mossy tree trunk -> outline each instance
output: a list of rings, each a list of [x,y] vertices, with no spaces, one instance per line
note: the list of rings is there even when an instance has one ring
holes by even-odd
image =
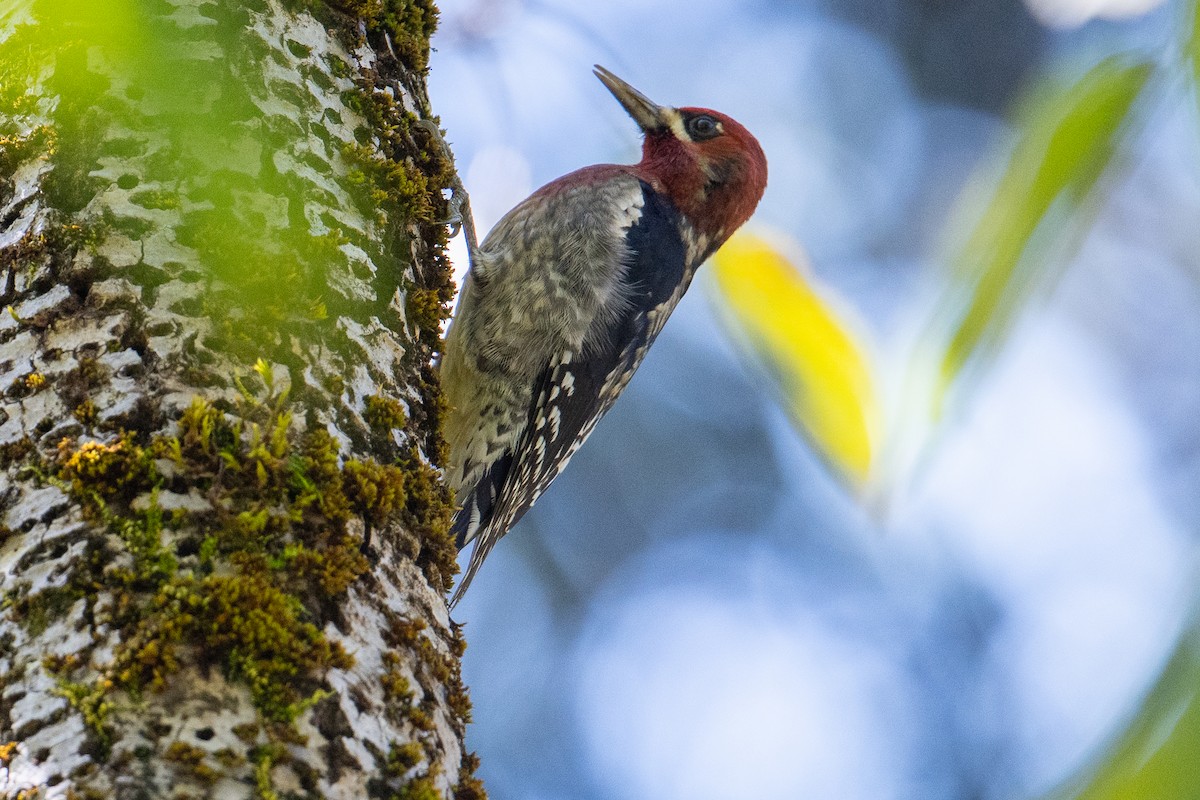
[[[480,791],[461,743],[468,706],[457,668],[462,645],[442,600],[454,569],[446,493],[439,479],[439,395],[429,362],[452,289],[443,253],[449,166],[418,120],[430,115],[422,79],[435,12],[425,0],[9,0],[0,5],[0,684],[0,797],[147,798],[222,797],[477,797]]]

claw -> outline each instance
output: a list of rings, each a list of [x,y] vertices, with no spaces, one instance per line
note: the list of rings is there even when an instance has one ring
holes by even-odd
[[[449,225],[451,239],[461,231],[465,236],[470,260],[472,265],[477,263],[478,244],[467,192],[455,168],[453,173],[449,203],[451,208],[451,217],[442,223]],[[453,164],[453,156],[436,123],[428,119],[420,119],[415,123],[428,133],[433,141],[441,148],[444,157]]]
[[[449,216],[440,222],[449,226],[449,230],[450,238],[454,238],[462,230],[463,224],[463,217],[461,211],[461,201],[455,189],[451,186],[451,193],[447,201],[450,206],[451,212]]]

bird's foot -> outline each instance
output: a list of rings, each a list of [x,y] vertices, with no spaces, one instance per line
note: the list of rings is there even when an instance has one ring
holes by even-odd
[[[451,239],[461,231],[464,235],[472,264],[477,263],[476,254],[478,250],[478,243],[468,194],[456,168],[452,168],[451,193],[449,200],[451,216],[440,223],[449,225]],[[444,157],[453,165],[455,160],[449,146],[435,122],[428,119],[420,119],[415,123],[428,133],[430,137],[440,148]]]

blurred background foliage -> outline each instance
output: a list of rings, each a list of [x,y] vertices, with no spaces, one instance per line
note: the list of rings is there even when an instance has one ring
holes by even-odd
[[[1156,0],[689,0],[583,6],[563,0],[446,0],[430,81],[483,230],[536,186],[586,162],[637,159],[635,128],[589,79],[588,65],[602,62],[661,103],[708,105],[734,115],[761,138],[772,168],[769,191],[755,220],[709,264],[620,403],[545,498],[499,547],[459,610],[471,643],[464,666],[477,708],[470,735],[493,798],[1167,798],[1200,796],[1200,623],[1194,610],[1200,495],[1200,164],[1196,107],[1200,22],[1194,3]]]

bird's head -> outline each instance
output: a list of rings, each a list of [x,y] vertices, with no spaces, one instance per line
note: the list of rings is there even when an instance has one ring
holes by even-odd
[[[672,199],[676,206],[716,247],[751,216],[766,187],[767,169],[765,155],[757,140],[745,127],[726,115],[705,108],[660,106],[598,64],[595,73],[642,129],[645,135],[642,161],[636,166],[639,176]]]

